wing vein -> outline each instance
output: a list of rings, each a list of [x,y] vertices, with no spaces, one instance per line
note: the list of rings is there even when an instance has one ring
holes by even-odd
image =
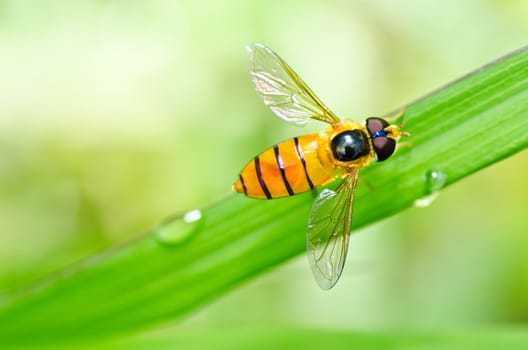
[[[339,118],[326,106],[322,102],[308,86],[286,62],[270,49],[261,44],[253,43],[245,47],[248,54],[250,74],[256,91],[261,97],[266,105],[279,117],[288,122],[300,125],[306,124],[309,119],[313,119],[325,122],[331,124],[339,123]]]
[[[329,289],[337,282],[342,272],[346,258],[350,233],[353,203],[355,189],[357,182],[357,169],[352,169],[334,192],[328,189],[323,190],[314,202],[309,216],[307,244],[308,256],[314,276],[320,287],[324,289]]]

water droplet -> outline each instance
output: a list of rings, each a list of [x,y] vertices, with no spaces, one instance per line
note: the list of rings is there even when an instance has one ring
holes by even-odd
[[[200,210],[197,209],[189,211],[183,215],[183,220],[187,223],[192,223],[201,219],[202,218],[202,214]]]
[[[189,211],[182,215],[174,216],[167,219],[154,230],[156,239],[162,243],[173,245],[182,243],[192,236],[192,235],[198,227],[202,218],[202,212],[198,209]]]
[[[430,169],[425,173],[424,192],[424,196],[414,201],[414,206],[421,208],[429,206],[438,196],[440,191],[444,186],[447,180],[447,175],[443,172],[439,170],[435,169]]]

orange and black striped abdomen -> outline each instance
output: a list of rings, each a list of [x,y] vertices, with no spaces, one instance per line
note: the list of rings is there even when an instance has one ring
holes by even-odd
[[[319,133],[313,133],[291,139],[275,145],[256,156],[241,172],[233,187],[236,192],[243,193],[250,197],[268,199],[290,196],[310,190],[333,179],[334,170],[323,166],[318,156],[318,147]]]

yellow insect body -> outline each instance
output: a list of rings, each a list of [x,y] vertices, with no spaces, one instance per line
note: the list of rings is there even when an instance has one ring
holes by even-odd
[[[307,248],[309,261],[315,278],[321,288],[328,289],[335,285],[343,270],[347,251],[351,224],[353,199],[358,177],[358,170],[374,160],[383,161],[394,153],[398,139],[409,134],[399,131],[403,125],[391,125],[383,118],[368,118],[363,124],[352,120],[341,120],[328,109],[302,80],[281,58],[268,48],[258,43],[247,45],[251,77],[256,91],[263,99],[265,104],[278,116],[288,122],[302,125],[312,118],[330,124],[320,133],[311,133],[290,139],[274,145],[253,158],[240,173],[233,187],[234,191],[242,193],[252,198],[271,199],[289,196],[308,191],[332,181],[337,177],[345,178],[342,183],[335,191],[324,189],[314,202],[308,220]],[[394,118],[401,117],[402,112]]]

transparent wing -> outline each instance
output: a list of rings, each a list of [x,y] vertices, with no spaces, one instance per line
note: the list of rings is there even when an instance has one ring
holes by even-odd
[[[327,189],[323,190],[319,195],[312,206],[308,222],[307,244],[308,258],[315,279],[320,287],[325,290],[332,288],[336,283],[340,277],[344,266],[347,253],[351,226],[353,200],[358,176],[357,170],[353,170],[349,174],[338,188],[334,191]]]
[[[246,46],[246,51],[248,55],[250,75],[257,93],[263,98],[264,102],[274,113],[285,121],[300,125],[306,124],[309,119],[316,119],[330,124],[334,124],[340,121],[335,114],[328,109],[293,70],[289,65],[270,49],[259,43],[251,43]]]

